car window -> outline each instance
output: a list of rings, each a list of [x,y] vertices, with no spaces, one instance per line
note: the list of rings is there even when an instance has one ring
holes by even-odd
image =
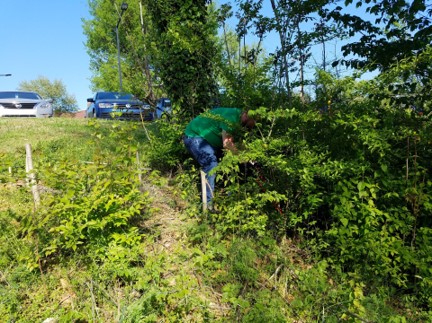
[[[115,99],[115,94],[110,92],[100,92],[102,93],[98,93],[96,99],[99,100],[104,100]]]
[[[18,99],[18,98],[25,99],[34,99],[38,100],[42,99],[37,93],[29,92],[22,92],[11,91],[7,92],[0,92],[0,99],[9,99],[13,98]]]
[[[167,108],[171,107],[171,100],[166,98],[162,98],[158,100],[157,105],[158,107],[163,108]]]
[[[0,95],[0,99],[14,98],[16,97],[14,92],[1,92]]]
[[[127,100],[132,100],[136,98],[131,94],[123,93],[124,94],[119,94],[119,97],[117,98]]]
[[[100,92],[99,94],[98,92],[96,99],[99,100],[116,100],[114,99],[128,100],[135,99],[133,95],[128,93],[110,92]]]
[[[26,92],[18,92],[18,93],[19,98],[28,99],[41,99],[41,98],[38,94],[29,92],[28,93]]]

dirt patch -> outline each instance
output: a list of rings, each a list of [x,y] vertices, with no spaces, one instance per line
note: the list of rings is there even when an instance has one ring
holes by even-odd
[[[86,110],[82,110],[77,112],[76,112],[74,117],[77,118],[85,118],[86,112]]]
[[[79,110],[81,111],[73,112],[66,112],[54,115],[56,116],[54,117],[67,118],[77,118],[82,119],[86,117],[86,110]]]

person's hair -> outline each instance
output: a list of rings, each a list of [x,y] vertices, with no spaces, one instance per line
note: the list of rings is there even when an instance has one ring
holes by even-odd
[[[255,125],[256,121],[252,118],[249,116],[247,111],[243,111],[241,117],[241,122],[242,126],[247,127],[245,128],[252,129]]]

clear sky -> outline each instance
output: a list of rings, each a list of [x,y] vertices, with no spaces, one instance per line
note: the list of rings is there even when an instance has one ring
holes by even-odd
[[[89,69],[89,57],[84,44],[86,40],[82,26],[82,18],[90,19],[87,0],[0,0],[0,37],[1,41],[0,52],[0,74],[13,74],[8,77],[0,76],[0,90],[16,90],[21,82],[34,80],[41,76],[46,77],[51,81],[58,80],[62,81],[68,93],[76,98],[79,110],[86,108],[86,99],[93,96],[90,86],[91,73]]]

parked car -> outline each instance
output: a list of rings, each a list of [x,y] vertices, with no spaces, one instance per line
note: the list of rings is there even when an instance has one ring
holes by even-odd
[[[86,117],[91,118],[117,119],[124,120],[139,120],[143,119],[150,122],[153,118],[150,105],[146,104],[138,99],[133,95],[129,93],[113,92],[97,92],[93,98],[87,98],[87,104]]]
[[[172,110],[171,100],[167,98],[162,98],[158,99],[155,111],[155,118],[160,119],[164,114],[167,116],[169,116],[171,114]]]
[[[53,117],[53,108],[51,102],[53,101],[50,99],[43,99],[39,94],[35,92],[23,91],[0,91],[0,117]]]

